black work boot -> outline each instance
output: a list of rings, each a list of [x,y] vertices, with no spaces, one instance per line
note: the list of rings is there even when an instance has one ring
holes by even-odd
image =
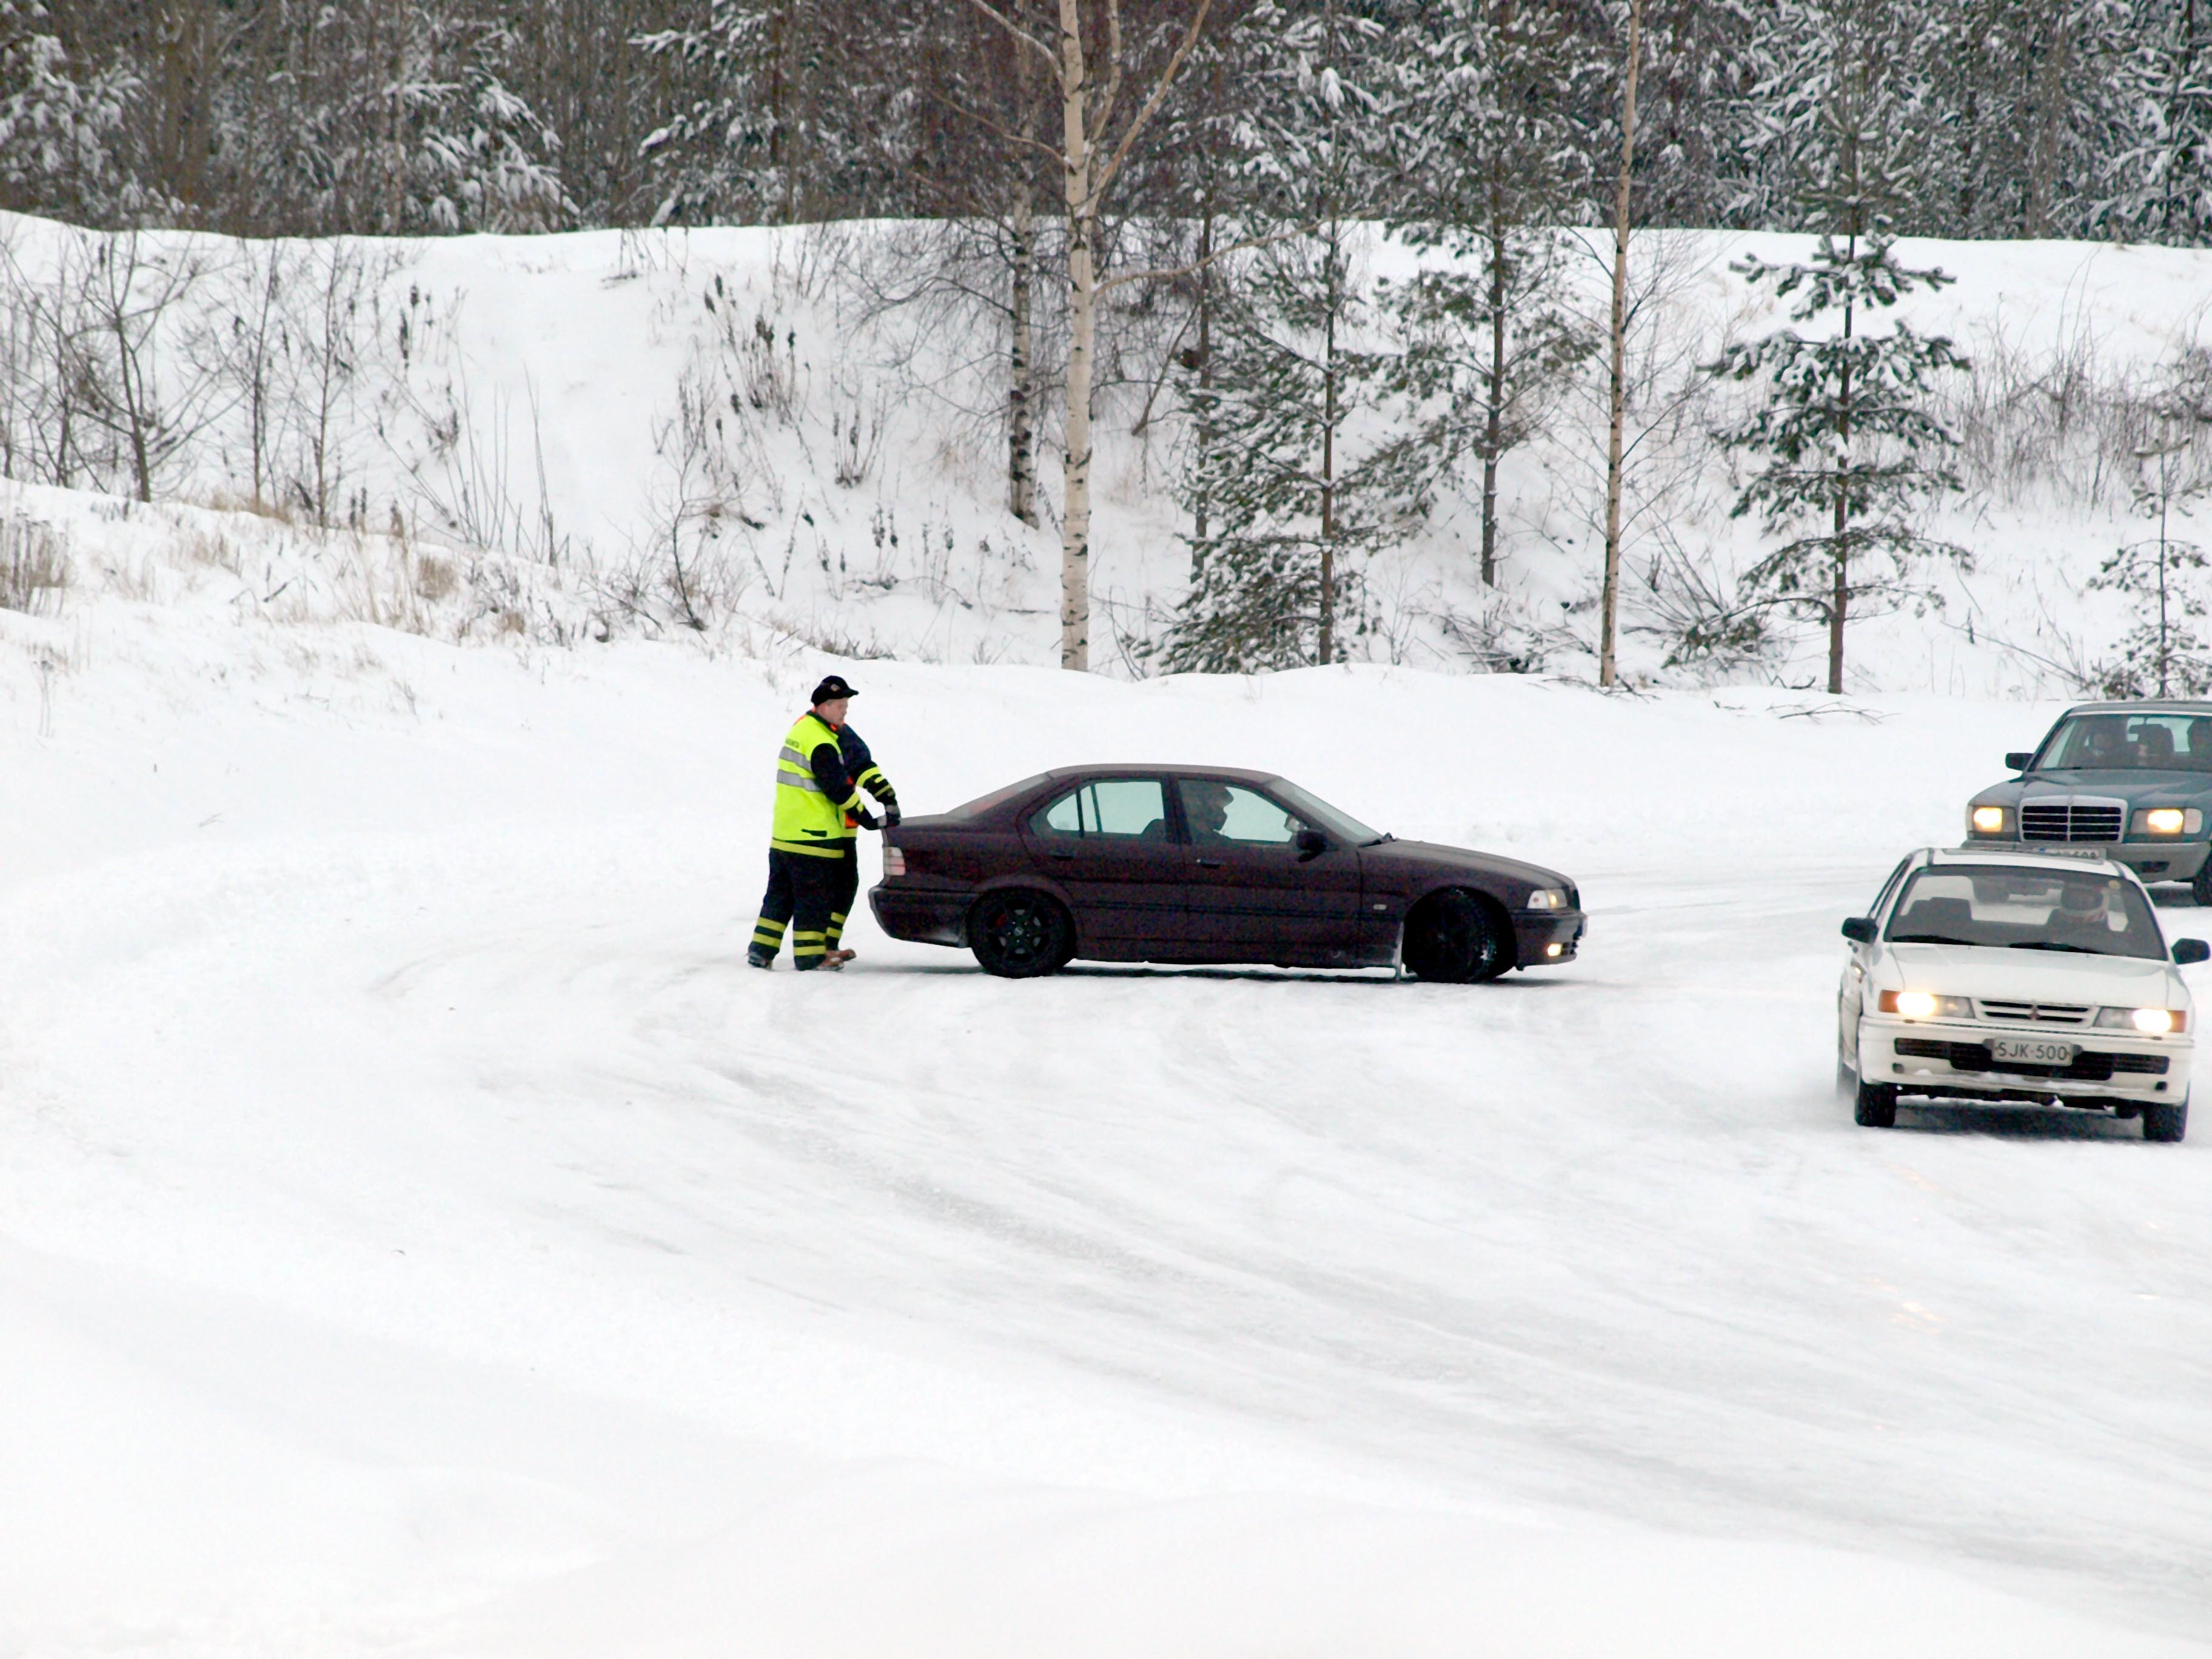
[[[763,946],[756,945],[749,948],[747,957],[748,965],[753,968],[763,969],[773,969],[776,953]]]

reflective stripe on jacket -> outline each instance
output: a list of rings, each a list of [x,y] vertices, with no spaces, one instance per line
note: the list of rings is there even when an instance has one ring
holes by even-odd
[[[800,718],[786,738],[778,758],[771,845],[787,852],[825,858],[841,857],[852,832],[843,822],[846,811],[859,805],[860,794],[847,775],[836,730],[811,712]]]

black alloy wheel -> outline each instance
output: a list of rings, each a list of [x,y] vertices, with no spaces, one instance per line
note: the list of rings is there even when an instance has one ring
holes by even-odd
[[[1857,1082],[1855,1095],[1855,1123],[1863,1127],[1889,1128],[1894,1127],[1898,1107],[1898,1091],[1894,1085],[1870,1084],[1862,1079]]]
[[[1066,963],[1073,951],[1073,928],[1066,910],[1048,896],[1021,889],[988,893],[975,902],[969,918],[968,933],[970,947],[980,966],[993,975],[1013,979],[1051,974]]]
[[[1493,903],[1460,889],[1431,895],[1415,907],[1406,923],[1401,957],[1406,968],[1420,979],[1450,983],[1482,982],[1498,978],[1515,965],[1510,924]]]
[[[2179,1102],[2145,1103],[2142,1110],[2144,1139],[2148,1142],[2170,1144],[2180,1142],[2186,1133],[2188,1103],[2186,1097]]]

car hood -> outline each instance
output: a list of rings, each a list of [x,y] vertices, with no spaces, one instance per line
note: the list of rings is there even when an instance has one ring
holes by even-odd
[[[1992,947],[1899,943],[1888,948],[1908,988],[1979,999],[2185,1007],[2186,992],[2167,962],[2126,957],[2098,957]]]
[[[1467,872],[1527,884],[1530,889],[1573,886],[1569,878],[1558,872],[1510,858],[1447,845],[1394,839],[1361,848],[1360,857],[1382,872],[1401,872],[1408,876],[1440,872]]]

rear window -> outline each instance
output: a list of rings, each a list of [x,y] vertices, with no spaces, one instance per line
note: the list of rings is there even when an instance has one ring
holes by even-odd
[[[981,816],[1036,788],[1048,780],[1049,774],[1037,774],[948,810],[943,817],[968,819]]]

